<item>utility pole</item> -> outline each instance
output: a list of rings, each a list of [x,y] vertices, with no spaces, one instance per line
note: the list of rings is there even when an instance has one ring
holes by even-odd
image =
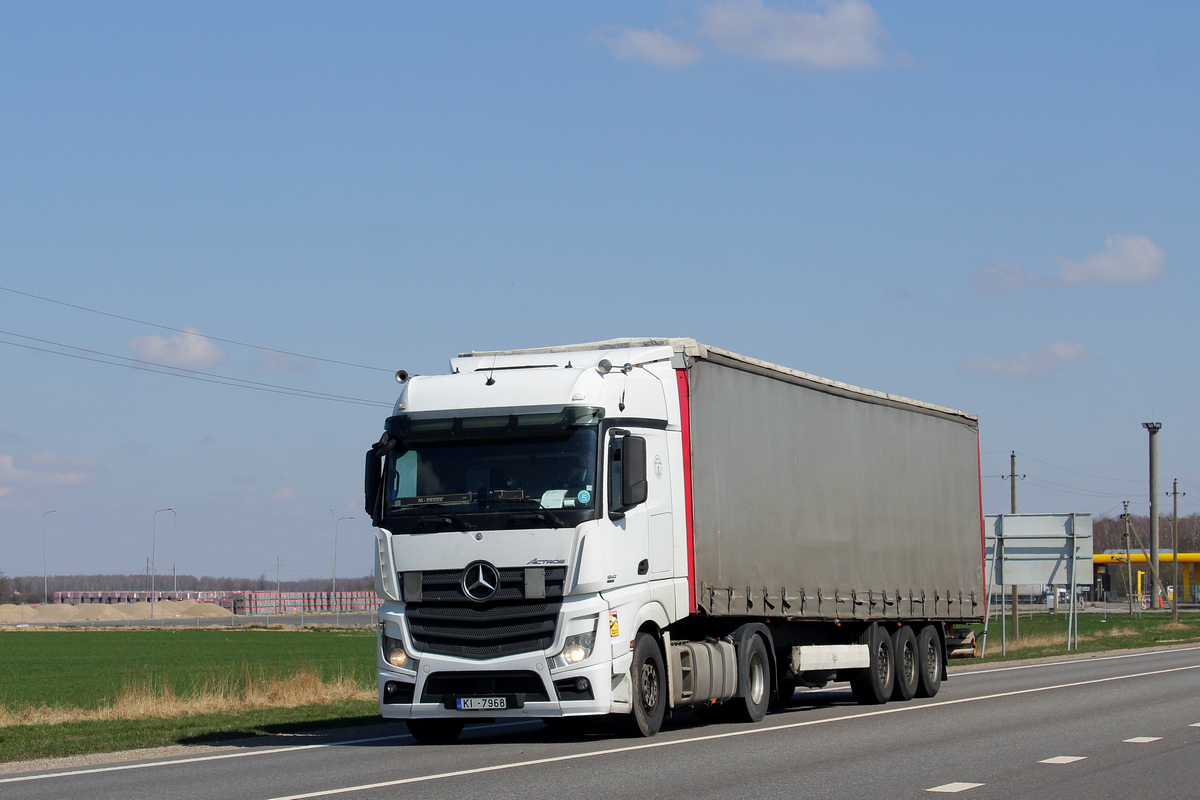
[[[1158,454],[1157,435],[1163,425],[1158,422],[1149,422],[1142,425],[1149,433],[1149,461],[1150,529],[1150,558],[1153,564],[1149,576],[1151,584],[1151,603],[1153,608],[1162,608],[1161,594],[1162,590],[1161,583],[1156,574],[1160,562],[1158,487]]]
[[[1178,624],[1178,597],[1180,589],[1179,580],[1178,513],[1178,497],[1182,494],[1178,490],[1178,479],[1173,479],[1173,490],[1170,494],[1173,498],[1172,530],[1173,534],[1173,560],[1174,564],[1173,573],[1172,608],[1172,622]]]
[[[280,609],[281,601],[280,584],[280,558],[277,554],[277,582],[276,607],[277,613],[284,613],[278,609]]]
[[[1128,511],[1129,501],[1124,501],[1124,511],[1121,518],[1125,521],[1125,529],[1124,538],[1126,554],[1127,572],[1127,591],[1129,602],[1130,615],[1132,616],[1134,612],[1133,585],[1132,578],[1132,567],[1130,547],[1130,532],[1129,534],[1130,520]]]
[[[1015,450],[1010,452],[1010,514],[1017,515],[1017,506],[1016,483],[1017,478],[1016,469],[1016,459]],[[1013,635],[1014,641],[1019,638],[1019,592],[1017,584],[1012,584],[1012,613]]]

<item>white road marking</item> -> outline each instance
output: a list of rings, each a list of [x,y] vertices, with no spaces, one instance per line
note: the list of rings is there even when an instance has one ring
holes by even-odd
[[[1123,740],[1124,742],[1131,743],[1148,743],[1160,740],[1163,737],[1148,737],[1144,736],[1142,737],[1134,737]]]
[[[1039,761],[1039,763],[1050,764],[1068,764],[1087,759],[1087,757],[1077,756],[1057,756]]]
[[[1192,723],[1194,724],[1190,724],[1189,727],[1200,727],[1200,723]]]
[[[906,705],[842,716],[745,729],[678,739],[653,741],[635,745],[507,763],[441,773],[428,774],[393,780],[278,797],[269,800],[303,800],[466,776],[631,752],[787,730],[844,721],[1016,696],[1178,672],[1200,669],[1200,664],[1068,683],[916,705]],[[980,784],[966,784],[963,788],[971,788]]]
[[[299,745],[265,749],[234,752],[169,760],[123,764],[59,772],[0,778],[0,784],[108,772],[167,766],[274,754],[374,742],[413,738],[409,733],[305,745]],[[506,728],[530,724],[531,720],[488,727],[489,731],[502,727]]]
[[[927,789],[926,792],[953,793],[961,792],[966,790],[985,785],[981,783],[957,782],[953,782],[947,784]]]
[[[1110,656],[1100,656],[1093,658],[1079,658],[1041,663],[958,671],[951,674],[956,678],[965,678],[977,675],[992,674],[992,673],[1051,667],[1065,666],[1083,663],[1092,663],[1100,661],[1118,660],[1180,652],[1200,650],[1200,646],[1193,646],[1173,649],[1148,651]]]

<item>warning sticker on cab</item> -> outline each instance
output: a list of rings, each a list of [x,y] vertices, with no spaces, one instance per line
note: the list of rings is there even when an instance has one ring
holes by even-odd
[[[619,637],[618,614],[610,611],[609,618],[610,637]]]

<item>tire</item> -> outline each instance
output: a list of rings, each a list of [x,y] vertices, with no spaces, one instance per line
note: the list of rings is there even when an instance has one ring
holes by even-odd
[[[768,650],[761,636],[755,634],[748,642],[745,660],[746,670],[746,696],[738,698],[733,698],[725,704],[731,720],[742,722],[759,722],[764,718],[772,695],[772,670]]]
[[[907,701],[913,698],[917,690],[920,678],[919,660],[916,637],[908,625],[903,625],[892,633],[892,645],[895,658],[895,676],[892,700]]]
[[[886,703],[893,693],[895,670],[895,664],[891,637],[877,624],[872,623],[864,632],[858,643],[869,645],[870,663],[868,668],[855,670],[850,682],[854,697],[859,704],[874,705]]]
[[[463,728],[464,724],[462,720],[448,719],[411,719],[406,722],[412,736],[420,742],[427,744],[446,744],[454,742],[459,736]]]
[[[919,679],[916,691],[916,696],[924,698],[931,698],[937,695],[942,681],[943,647],[935,625],[925,625],[917,636],[917,647]]]
[[[630,734],[651,738],[658,733],[664,720],[667,702],[667,690],[666,675],[661,651],[655,638],[647,633],[641,633],[637,635],[630,675],[632,682],[632,707]]]

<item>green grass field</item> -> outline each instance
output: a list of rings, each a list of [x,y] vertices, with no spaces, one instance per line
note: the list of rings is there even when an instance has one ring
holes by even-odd
[[[30,704],[93,709],[112,702],[120,691],[135,685],[169,686],[181,696],[211,681],[242,680],[249,675],[287,675],[309,668],[325,678],[350,677],[369,687],[374,684],[375,658],[375,631],[367,629],[203,629],[123,630],[114,628],[43,631],[0,631],[0,704],[11,710]]]
[[[370,692],[374,692],[375,632],[369,629],[286,629],[237,629],[0,631],[0,707],[11,713],[44,706],[59,709],[102,709],[124,694],[168,691],[181,699],[217,687],[234,695],[246,685],[267,683],[301,673],[314,673],[324,680],[348,679]],[[0,726],[0,762],[235,738],[264,734],[381,722],[376,701],[344,700],[331,702],[159,718],[98,720]]]

